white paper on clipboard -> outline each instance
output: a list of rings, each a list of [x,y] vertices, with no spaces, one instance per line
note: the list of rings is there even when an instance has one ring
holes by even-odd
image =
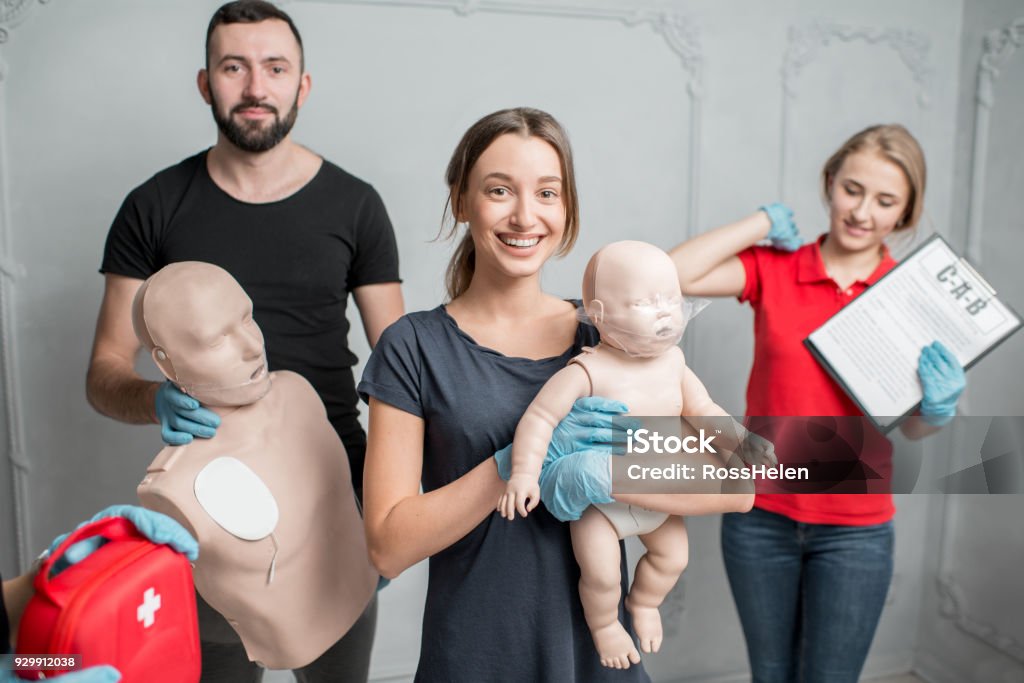
[[[937,234],[922,245],[896,267],[807,337],[805,344],[859,406],[884,430],[893,427],[900,418],[916,409],[922,398],[917,369],[921,348],[937,339],[967,368],[1021,327],[1021,317],[997,297],[989,284]]]

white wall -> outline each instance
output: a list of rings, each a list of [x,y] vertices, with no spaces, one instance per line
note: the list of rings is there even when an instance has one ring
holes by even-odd
[[[598,245],[627,235],[666,246],[779,198],[792,204],[808,239],[826,228],[816,177],[825,158],[846,136],[873,122],[902,121],[919,137],[929,161],[928,227],[964,245],[964,111],[977,38],[992,23],[957,0],[786,1],[642,2],[638,0],[357,2],[293,0],[286,5],[303,34],[314,89],[296,128],[295,138],[376,186],[384,198],[398,233],[409,310],[431,307],[439,301],[447,245],[434,243],[444,200],[443,170],[459,136],[476,118],[499,107],[527,105],[548,109],[566,125],[574,142],[583,211],[582,237],[573,254],[549,267],[545,284],[555,293],[575,297],[584,262]],[[2,4],[0,23],[9,33],[0,46],[0,187],[0,264],[15,277],[3,277],[0,364],[5,442],[0,473],[0,569],[9,574],[16,566],[13,480],[22,482],[26,556],[72,522],[111,502],[132,500],[144,467],[159,447],[157,430],[122,426],[93,413],[84,400],[84,375],[103,279],[96,273],[107,228],[125,193],[152,174],[213,142],[215,129],[194,85],[206,23],[219,2],[26,0]],[[669,636],[663,653],[645,662],[656,680],[743,680],[745,651],[721,564],[715,517],[691,520],[692,566],[664,608]],[[908,495],[899,501],[896,580],[868,666],[870,672],[909,671],[920,639],[940,619],[920,589],[938,552],[928,498]],[[690,362],[721,404],[739,414],[750,360],[752,317],[734,301],[713,305],[687,330]],[[425,570],[419,566],[384,591],[372,672],[377,679],[405,680],[415,667]],[[985,232],[986,257],[1007,281],[1014,271],[997,260],[1022,246],[1019,223],[998,196],[1020,186],[1020,162],[1011,154],[997,169],[989,211],[1005,232]],[[1017,351],[972,372],[971,400],[982,406],[991,386],[1009,414],[1024,414],[1020,390],[1003,379],[1022,366]],[[1005,76],[1018,102],[992,112],[1000,136],[1019,133],[1020,88]],[[15,477],[11,457],[29,462],[31,472]],[[362,357],[367,355],[356,323],[352,341]],[[1000,546],[1000,534],[984,535],[985,548]]]

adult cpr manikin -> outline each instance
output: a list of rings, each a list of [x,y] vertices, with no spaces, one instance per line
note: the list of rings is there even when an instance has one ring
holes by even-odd
[[[696,375],[687,367],[678,343],[691,310],[681,295],[677,272],[668,254],[651,244],[622,240],[600,249],[588,263],[583,280],[584,310],[601,334],[601,344],[575,357],[566,368],[551,377],[528,408],[516,430],[512,454],[512,476],[497,509],[511,520],[517,508],[524,516],[539,500],[538,477],[554,427],[570,410],[576,398],[598,396],[622,401],[635,416],[686,416],[694,427],[701,417],[728,416],[712,399]],[[683,518],[615,502],[590,507],[570,526],[575,555],[581,569],[580,592],[584,613],[603,665],[625,669],[640,658],[629,634],[618,620],[620,569],[619,539],[638,535],[647,551],[638,563],[626,603],[643,651],[656,653],[662,641],[662,626],[658,608],[679,577],[688,560],[687,533]],[[771,445],[764,441],[754,460],[772,462]],[[734,425],[735,434],[747,434],[741,426]]]
[[[295,372],[268,372],[262,334],[252,318],[252,304],[238,283],[222,268],[197,261],[167,265],[142,284],[133,305],[134,330],[163,374],[183,391],[217,412],[222,420],[215,437],[161,450],[137,490],[142,505],[169,515],[187,527],[199,542],[200,554],[194,569],[195,586],[204,599],[227,619],[240,636],[250,660],[275,669],[296,669],[312,662],[347,632],[373,597],[378,578],[369,560],[361,517],[357,509],[346,453],[317,394],[308,382]]]

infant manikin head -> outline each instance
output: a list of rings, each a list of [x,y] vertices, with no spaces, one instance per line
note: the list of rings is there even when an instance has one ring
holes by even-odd
[[[237,406],[248,405],[263,397],[270,390],[270,380],[261,331],[252,318],[252,303],[242,288],[228,272],[215,265],[199,262],[182,262],[168,265],[150,277],[140,288],[133,302],[132,321],[137,336],[150,352],[161,372],[184,392],[208,406]]]
[[[651,244],[637,241],[621,241],[607,245],[594,254],[586,268],[583,281],[584,308],[588,316],[601,333],[602,342],[622,350],[631,357],[656,357],[679,343],[684,329],[683,301],[676,268],[667,253]]]

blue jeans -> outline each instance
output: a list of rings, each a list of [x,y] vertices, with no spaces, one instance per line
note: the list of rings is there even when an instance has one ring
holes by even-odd
[[[754,683],[857,683],[884,605],[892,575],[894,534],[892,522],[870,526],[845,526],[799,523],[787,517],[755,508],[750,513],[730,513],[723,516],[721,539],[726,570],[744,632]]]

